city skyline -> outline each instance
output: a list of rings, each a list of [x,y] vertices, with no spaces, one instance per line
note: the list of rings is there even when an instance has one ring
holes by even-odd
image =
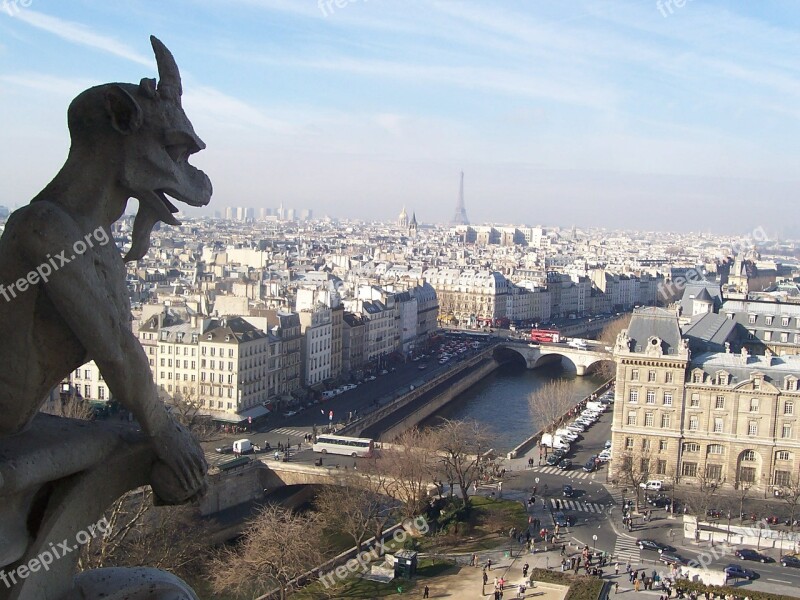
[[[0,124],[14,153],[0,167],[6,185],[0,203],[15,207],[27,203],[63,162],[68,144],[64,104],[87,86],[112,80],[133,81],[156,75],[146,36],[159,34],[175,55],[187,82],[184,106],[208,148],[192,160],[211,175],[216,193],[204,215],[227,206],[309,207],[315,216],[392,222],[403,205],[415,209],[420,223],[447,223],[456,207],[460,172],[465,171],[464,205],[472,223],[507,222],[662,231],[744,232],[756,222],[784,237],[797,237],[798,207],[792,202],[797,183],[792,167],[798,162],[797,61],[791,58],[799,9],[791,5],[728,6],[721,2],[574,3],[566,7],[510,3],[495,11],[475,2],[391,4],[380,0],[308,3],[279,0],[244,0],[223,4],[190,0],[151,11],[145,4],[116,6],[87,1],[68,6],[35,0],[0,3],[0,87]],[[777,218],[762,213],[765,198]]]

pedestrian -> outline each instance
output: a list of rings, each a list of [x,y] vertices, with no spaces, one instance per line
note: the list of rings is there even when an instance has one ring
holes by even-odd
[[[484,569],[483,574],[483,584],[484,586],[487,584],[488,580],[488,575]]]
[[[565,544],[562,544],[561,549],[561,556],[565,556]]]
[[[423,598],[429,598],[429,589],[428,585],[425,585],[423,592]]]
[[[490,572],[491,570],[492,562],[490,558],[488,558],[486,564],[487,564],[487,568]]]
[[[526,585],[524,584],[520,584],[518,588],[518,598],[523,598],[525,597],[526,589]]]
[[[634,590],[637,592],[641,591],[640,590],[640,581],[638,578],[634,583]]]
[[[478,565],[478,558],[476,553],[473,553],[472,558],[472,563],[471,561],[472,566],[477,567]]]
[[[618,592],[619,586],[618,582],[615,582],[614,586],[614,590],[615,596]]]
[[[615,565],[615,575],[619,575],[619,564],[618,561]]]
[[[527,563],[526,562],[523,566],[522,571],[523,577],[526,579],[529,568],[529,564]]]

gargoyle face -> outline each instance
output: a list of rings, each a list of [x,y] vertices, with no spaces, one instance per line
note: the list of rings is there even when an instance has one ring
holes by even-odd
[[[151,230],[160,221],[173,225],[179,224],[173,213],[178,211],[169,198],[194,206],[203,206],[209,203],[212,192],[211,182],[205,173],[189,164],[188,157],[205,148],[205,144],[196,134],[181,105],[182,86],[177,65],[171,53],[157,38],[150,36],[158,67],[159,81],[143,78],[139,84],[108,84],[92,88],[77,97],[70,107],[69,122],[73,142],[94,145],[93,154],[99,154],[97,144],[101,145],[103,162],[116,170],[117,183],[131,196],[139,200],[140,206],[134,224],[132,246],[124,260],[139,260],[147,252]]]

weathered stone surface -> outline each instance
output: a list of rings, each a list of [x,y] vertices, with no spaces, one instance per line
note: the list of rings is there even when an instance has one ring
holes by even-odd
[[[159,221],[177,225],[168,196],[194,206],[207,204],[212,193],[209,177],[189,164],[187,158],[205,147],[181,107],[181,78],[171,53],[155,38],[151,38],[160,80],[143,79],[140,84],[115,83],[93,87],[79,95],[68,108],[68,122],[72,144],[64,167],[30,203],[10,216],[0,243],[0,321],[6,325],[4,342],[0,347],[0,498],[0,569],[16,573],[42,552],[95,523],[109,504],[126,491],[151,482],[162,503],[183,503],[204,492],[207,467],[202,451],[190,434],[172,419],[159,399],[147,359],[131,328],[123,259],[111,236],[111,225],[121,217],[131,196],[140,201],[131,248],[125,260],[136,260],[146,253],[152,228]],[[86,361],[95,360],[113,396],[134,414],[144,433],[137,435],[109,425],[79,422],[37,415],[50,390]],[[80,576],[80,598],[194,598],[194,594],[170,576],[138,569],[128,575],[119,570]],[[28,573],[12,586],[0,584],[0,599],[57,599],[70,593],[77,551],[43,569]],[[142,577],[158,585],[143,596]],[[122,593],[127,584],[134,586],[129,594]]]

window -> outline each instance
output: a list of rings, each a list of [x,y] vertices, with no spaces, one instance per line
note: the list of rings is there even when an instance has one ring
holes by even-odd
[[[749,314],[748,323],[751,324],[755,324],[757,319],[757,316],[754,314]]]
[[[751,483],[751,484],[755,482],[756,469],[753,467],[739,467],[738,478],[739,483]]]
[[[724,431],[723,419],[721,418],[715,418],[714,421],[714,425],[713,432],[716,433],[723,433]]]
[[[651,446],[650,443],[650,439],[648,438],[644,438],[643,437],[641,447],[642,445],[642,451],[649,451]]]
[[[718,395],[717,397],[716,395],[715,405],[715,409],[724,409],[725,405],[725,397],[723,396]]]
[[[632,369],[631,372],[631,381],[639,381],[639,370],[637,369]]]
[[[664,392],[663,399],[663,404],[666,406],[672,406],[673,402],[673,399],[672,392]]]
[[[105,388],[101,386],[98,389],[98,398],[101,400],[105,400]]]
[[[655,391],[653,390],[647,390],[646,395],[646,403],[649,404],[655,404]]]
[[[758,422],[754,421],[750,421],[748,425],[748,435],[750,436],[754,436],[758,435]]]
[[[645,416],[645,423],[644,423],[646,427],[652,427],[654,423],[654,417],[653,413],[646,413]]]
[[[656,474],[659,475],[665,475],[666,473],[666,460],[660,459],[656,461]]]
[[[654,370],[650,370],[649,372],[648,370],[648,382],[655,382],[656,380],[656,373]]]
[[[767,341],[771,341],[772,339],[772,332],[769,330],[765,330],[764,333],[764,340]]]
[[[742,454],[741,459],[742,461],[746,461],[751,462],[756,460],[755,450],[745,450]]]
[[[698,430],[699,426],[699,417],[695,415],[689,417],[689,430],[695,431]]]
[[[790,472],[786,471],[776,470],[774,476],[774,485],[781,487],[789,487],[790,483]]]
[[[668,383],[672,383],[673,381],[673,373],[670,371],[669,371],[665,373],[665,382]]]
[[[659,451],[667,451],[668,447],[668,441],[663,439],[659,441]]]
[[[787,400],[784,404],[784,409],[783,414],[786,415],[793,415],[793,402]]]
[[[753,386],[755,390],[760,390],[761,388],[761,380],[760,378],[757,378],[753,379]]]
[[[766,316],[765,319],[765,324],[768,325],[772,325],[774,317],[772,316]]]
[[[719,373],[718,376],[718,385],[727,385],[729,380],[729,377],[727,373]]]
[[[669,414],[663,414],[661,417],[661,427],[664,428],[670,428],[671,426],[671,415]]]
[[[776,453],[776,460],[781,460],[785,461],[787,460],[791,460],[791,456],[789,451],[779,451],[777,452]]]
[[[782,433],[781,437],[784,438],[791,438],[792,436],[792,425],[787,423],[782,425]]]
[[[695,383],[702,383],[703,381],[703,374],[699,372],[695,372],[692,376],[692,382]]]
[[[691,442],[687,442],[683,444],[683,451],[686,452],[698,452],[700,451],[700,447],[699,443]]]
[[[691,462],[684,462],[682,465],[682,475],[688,477],[695,477],[697,472],[697,463]]]
[[[630,390],[629,395],[629,402],[632,403],[637,403],[638,401],[638,390]]]
[[[750,404],[749,411],[752,412],[758,412],[759,408],[759,400],[756,398],[752,398],[754,399],[750,399]]]
[[[91,398],[91,386],[89,385],[85,385],[84,388],[84,398]]]
[[[707,448],[707,454],[720,455],[724,454],[724,447],[719,444],[710,444]]]
[[[781,333],[780,334],[780,341],[783,343],[788,343],[789,335],[787,332],[783,332]]]
[[[706,474],[707,478],[713,480],[718,481],[722,481],[722,465],[716,464],[707,464],[706,467]]]
[[[85,369],[84,372],[84,379],[89,380],[91,380],[91,370],[87,369]]]
[[[632,450],[634,445],[634,439],[629,437],[625,439],[625,449],[628,450]]]
[[[700,398],[698,393],[694,393],[691,395],[690,402],[690,407],[697,408],[700,406]]]
[[[166,366],[166,362],[165,358],[161,358],[160,361],[160,365],[161,367],[165,367]]]

